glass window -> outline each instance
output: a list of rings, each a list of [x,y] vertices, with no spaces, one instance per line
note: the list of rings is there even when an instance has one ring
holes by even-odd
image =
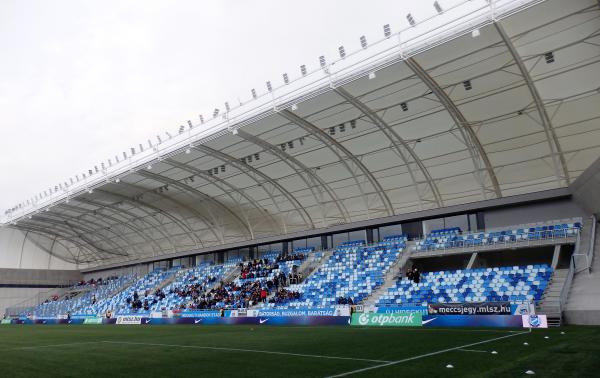
[[[332,247],[334,248],[338,246],[343,243],[348,241],[348,233],[339,233],[337,234],[333,234],[332,237]]]
[[[462,214],[464,215],[460,215],[448,217],[447,216],[444,220],[445,225],[444,228],[447,228],[458,227],[463,231],[468,231],[469,229],[469,221],[467,215]]]
[[[379,228],[379,239],[375,239],[375,234],[374,236],[374,240],[382,241],[385,237],[389,236],[398,235],[402,234],[402,225],[398,224],[396,225],[383,226]]]
[[[366,231],[364,230],[356,230],[358,231],[353,231],[349,232],[348,236],[348,240],[365,240],[366,242]]]
[[[321,242],[321,238],[320,236],[318,237],[307,238],[307,247],[312,247],[316,249],[314,250],[318,250],[322,249]]]
[[[439,219],[434,219],[423,221],[423,231],[424,235],[428,234],[433,230],[441,229],[445,228],[444,218],[437,218]]]

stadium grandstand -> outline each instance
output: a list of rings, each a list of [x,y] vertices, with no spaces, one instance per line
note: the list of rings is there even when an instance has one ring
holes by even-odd
[[[505,303],[517,314],[545,315],[549,326],[600,325],[600,273],[598,217],[600,203],[600,4],[596,0],[498,0],[465,2],[439,12],[444,22],[434,17],[394,33],[386,24],[379,41],[361,40],[362,48],[355,52],[339,47],[339,58],[321,57],[317,68],[284,77],[281,85],[269,82],[265,93],[252,92],[253,99],[183,125],[172,137],[152,141],[72,180],[2,212],[0,235],[0,312],[11,322],[88,319],[178,319],[190,314],[193,319],[255,317],[262,323],[270,314],[313,314],[347,318],[353,314],[423,311],[431,315],[451,304]],[[323,370],[296,370],[290,375],[331,376],[341,372],[395,375],[395,357],[375,357]],[[278,354],[328,355],[327,351],[292,349]],[[463,344],[477,343],[481,339],[464,339]],[[330,328],[321,337],[335,337]]]

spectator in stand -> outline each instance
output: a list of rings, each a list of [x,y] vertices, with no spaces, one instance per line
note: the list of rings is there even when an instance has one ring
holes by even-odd
[[[406,273],[406,278],[411,281],[413,280],[413,271],[410,269],[408,269]]]
[[[417,284],[420,282],[420,274],[419,270],[415,267],[413,270],[412,274],[413,278],[413,282]]]

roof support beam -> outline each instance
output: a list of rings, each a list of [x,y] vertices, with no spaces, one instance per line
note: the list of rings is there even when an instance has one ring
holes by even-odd
[[[55,212],[47,212],[46,215],[51,218],[55,217],[59,219],[64,223],[76,221],[98,227],[95,229],[88,227],[85,229],[91,229],[90,234],[97,235],[100,231],[104,230],[115,236],[114,238],[106,237],[104,238],[113,242],[121,248],[124,248],[113,241],[116,239],[122,240],[127,248],[132,248],[130,245],[130,241],[125,238],[124,236],[117,232],[112,229],[112,225],[104,221],[104,223],[99,223],[95,220],[84,220],[80,217],[75,218]],[[40,217],[38,214],[33,217],[37,220],[38,218],[44,221],[48,217]],[[88,214],[83,214],[84,216],[88,216]],[[83,229],[83,225],[79,228]]]
[[[303,118],[288,110],[283,110],[278,113],[289,121],[305,130],[309,134],[316,137],[336,154],[340,160],[350,172],[353,176],[362,195],[365,201],[366,208],[368,213],[369,208],[364,190],[358,181],[354,172],[348,165],[347,159],[351,161],[362,173],[371,184],[379,197],[388,215],[394,215],[394,210],[392,204],[384,190],[374,176],[364,165],[360,160],[338,141],[326,133],[321,129]]]
[[[295,209],[309,228],[314,228],[314,224],[310,215],[293,195],[276,181],[262,172],[255,168],[241,163],[239,159],[204,145],[199,145],[194,148],[208,155],[212,156],[229,164],[235,167],[242,172],[246,173],[250,177],[257,183],[262,185],[259,178],[270,184],[280,192],[290,203]],[[273,197],[271,197],[275,204],[277,207],[277,205]]]
[[[123,227],[131,230],[148,243],[154,245],[154,252],[160,251],[160,245],[140,229],[133,224],[130,219],[125,218],[125,221],[118,219],[111,215],[107,214],[106,208],[103,204],[99,204],[93,201],[86,200],[79,198],[74,198],[71,200],[99,207],[97,210],[91,210],[72,205],[68,205],[64,203],[56,205],[67,210],[81,214],[80,218],[94,216],[89,213],[92,212],[98,212],[102,213],[98,220],[111,227]],[[129,240],[127,240],[128,247],[134,249]],[[115,222],[114,224],[107,223],[105,219]],[[110,214],[115,214],[115,210],[111,209]],[[153,224],[148,223],[152,228]],[[55,212],[51,212],[51,214],[55,214]]]
[[[337,196],[331,187],[318,175],[310,168],[305,165],[292,155],[284,152],[280,149],[264,140],[254,135],[248,133],[241,129],[238,129],[238,136],[247,141],[254,144],[267,151],[278,158],[296,172],[296,173],[311,191],[315,199],[323,211],[323,222],[326,226],[324,210],[324,205],[321,193],[316,193],[315,186],[318,186],[327,192],[328,195],[334,203],[345,222],[350,222],[350,216],[342,201]]]
[[[484,199],[488,199],[488,192],[492,192],[499,199],[502,195],[499,183],[492,165],[486,153],[475,132],[460,110],[447,94],[431,76],[418,63],[414,58],[411,57],[404,60],[405,63],[413,72],[436,96],[446,109],[456,125],[471,156],[474,166],[477,178],[482,188]],[[490,182],[489,186],[486,182],[485,174]]]
[[[565,157],[549,116],[544,103],[527,68],[512,41],[504,29],[499,20],[494,23],[495,27],[509,51],[525,82],[531,94],[539,115],[541,123],[543,127],[549,147],[555,173],[559,186],[568,186],[570,183],[569,173]]]
[[[241,201],[235,199],[231,192],[236,193],[254,207],[258,214],[266,215],[271,221],[274,226],[279,227],[278,223],[274,216],[270,213],[265,211],[256,200],[247,194],[244,190],[233,185],[227,181],[217,176],[213,176],[202,170],[185,163],[181,163],[173,159],[167,159],[162,161],[162,163],[170,165],[188,172],[201,178],[217,187],[234,202],[236,203],[240,211],[245,214]],[[255,236],[253,227],[250,228],[253,230],[253,239]],[[246,216],[246,221],[249,222],[249,220]]]
[[[32,218],[25,221],[26,222],[36,222],[44,224],[52,225],[59,229],[70,231],[74,234],[81,240],[82,240],[88,244],[94,246],[97,250],[107,254],[121,256],[130,256],[123,248],[125,248],[109,237],[99,234],[97,230],[80,225],[67,220],[62,221],[37,215]],[[108,250],[97,245],[97,241],[91,239],[92,236],[96,237],[100,241],[107,245],[112,246],[116,250]],[[54,227],[49,227],[50,230],[54,230]]]
[[[338,87],[333,90],[369,118],[390,141],[405,164],[421,203],[425,201],[431,201],[423,197],[422,191],[416,178],[411,165],[416,164],[421,173],[425,179],[425,183],[429,188],[433,196],[437,207],[443,207],[443,201],[437,185],[424,164],[415,152],[402,137],[374,111],[365,104],[342,87]]]
[[[71,234],[66,235],[56,231],[49,231],[45,228],[37,226],[32,224],[28,225],[21,225],[21,223],[18,227],[12,226],[11,227],[24,231],[28,231],[26,232],[35,234],[42,235],[51,239],[57,236],[79,248],[80,251],[83,250],[87,251],[86,256],[93,256],[96,260],[100,259],[98,252],[93,246],[91,246],[77,238],[73,239]],[[72,262],[78,264],[82,262],[81,260],[74,256]],[[89,260],[88,262],[93,260]]]
[[[205,211],[212,217],[212,222],[208,222],[214,226],[215,226],[220,222],[215,216],[216,211],[212,211],[206,207],[205,203],[210,203],[223,212],[229,214],[241,227],[248,235],[252,240],[253,234],[250,224],[243,220],[232,210],[219,201],[212,197],[188,185],[164,176],[149,172],[144,170],[141,170],[136,173],[150,179],[179,188],[181,190],[201,199],[200,203],[205,207]],[[221,236],[221,241],[224,242],[224,235]]]
[[[129,204],[150,216],[154,215],[145,208],[148,208],[170,219],[183,231],[188,234],[191,240],[195,243],[197,247],[204,247],[204,243],[187,223],[177,218],[168,211],[165,211],[142,200],[133,200],[130,198],[121,194],[110,191],[106,189],[96,189],[97,191],[117,198],[121,201],[129,203]],[[139,190],[142,189],[134,185],[127,183],[122,179],[120,185],[131,186]],[[163,197],[179,206],[183,206],[179,202],[167,197]],[[218,241],[218,236],[210,226],[209,228]],[[160,229],[160,224],[154,228],[165,235]],[[176,248],[170,238],[166,236],[175,250]]]
[[[87,246],[87,249],[92,252],[95,256],[99,258],[103,255],[122,256],[127,256],[126,253],[110,251],[97,244],[96,242],[83,235],[85,233],[92,233],[92,230],[88,230],[84,228],[75,226],[66,222],[62,222],[45,219],[31,219],[22,220],[15,228],[19,228],[26,229],[31,226],[35,227],[39,230],[41,230],[50,235],[57,235],[69,240],[70,242],[79,246],[83,245]],[[117,244],[109,243],[107,242],[108,245],[116,245],[118,250],[122,247]],[[79,243],[75,243],[75,240],[79,240]],[[106,242],[102,237],[101,239]]]

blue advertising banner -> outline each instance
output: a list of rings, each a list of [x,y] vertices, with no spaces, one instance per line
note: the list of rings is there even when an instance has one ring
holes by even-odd
[[[258,326],[263,325],[305,325],[316,326],[339,325],[345,326],[349,325],[350,317],[344,316],[307,316],[301,317],[284,316],[280,317],[215,317],[193,318],[142,318],[141,323],[143,325],[174,324],[216,325],[254,325]]]
[[[428,314],[428,310],[426,306],[407,306],[403,307],[377,307],[376,313],[399,313],[412,312],[421,313],[422,315],[426,315]]]
[[[494,327],[521,328],[523,325],[522,316],[518,315],[445,315],[441,316],[431,315],[427,315],[423,317],[422,324],[425,327]]]
[[[336,316],[336,309],[332,308],[323,308],[321,309],[313,308],[311,309],[262,309],[258,310],[257,316],[262,317],[282,317],[323,316]]]
[[[195,318],[216,317],[220,317],[220,311],[218,310],[185,310],[180,313],[180,316],[184,318]]]

